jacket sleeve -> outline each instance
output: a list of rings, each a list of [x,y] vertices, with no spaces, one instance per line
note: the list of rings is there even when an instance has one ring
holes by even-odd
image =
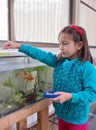
[[[56,55],[51,53],[52,52],[47,52],[40,49],[32,46],[30,45],[21,44],[20,49],[19,47],[19,51],[24,53],[30,57],[34,59],[36,59],[42,62],[43,63],[47,64],[48,66],[55,67],[56,59]]]
[[[86,62],[82,68],[82,72],[83,82],[83,90],[79,92],[75,93],[72,93],[72,98],[71,102],[74,103],[76,103],[83,102],[83,103],[96,101],[96,70],[92,64],[88,62],[87,63]]]

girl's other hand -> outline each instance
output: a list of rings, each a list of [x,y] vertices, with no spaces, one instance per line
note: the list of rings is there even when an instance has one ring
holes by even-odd
[[[9,41],[7,42],[5,42],[3,46],[3,49],[19,49],[20,45],[20,44],[15,42]]]
[[[61,103],[62,104],[64,102],[72,99],[72,94],[71,93],[61,92],[56,92],[53,94],[59,94],[59,96],[55,98],[50,98],[49,100],[57,103]]]
[[[57,56],[56,61],[59,61],[62,57],[62,53],[59,53]]]

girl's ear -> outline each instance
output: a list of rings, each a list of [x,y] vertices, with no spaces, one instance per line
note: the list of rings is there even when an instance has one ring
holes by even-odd
[[[84,45],[84,43],[83,42],[79,42],[77,48],[77,50],[81,50]]]

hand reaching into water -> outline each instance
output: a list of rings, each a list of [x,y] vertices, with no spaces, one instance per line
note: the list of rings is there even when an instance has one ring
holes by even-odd
[[[9,41],[7,42],[5,42],[3,46],[3,49],[19,49],[20,45],[20,44],[15,42]]]
[[[54,93],[59,95],[59,96],[55,98],[50,98],[50,100],[57,103],[61,103],[62,104],[64,102],[72,99],[72,94],[71,93],[61,92],[56,92]]]

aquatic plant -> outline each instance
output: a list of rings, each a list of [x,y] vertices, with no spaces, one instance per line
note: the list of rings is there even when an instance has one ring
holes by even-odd
[[[12,97],[14,98],[10,99],[10,102],[17,103],[21,105],[22,104],[23,106],[24,103],[25,98],[24,100],[23,95],[19,90],[19,89],[12,84],[10,77],[9,78],[9,79],[2,84],[5,86],[11,88],[11,93],[13,96]],[[14,95],[14,93],[15,93],[15,94]]]

